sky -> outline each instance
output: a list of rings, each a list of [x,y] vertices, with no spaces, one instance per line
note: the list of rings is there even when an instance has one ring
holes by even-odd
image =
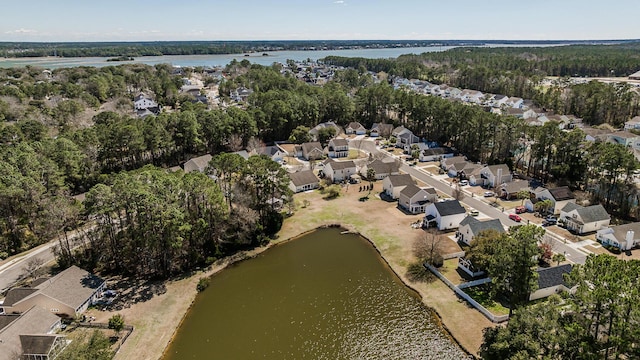
[[[248,0],[35,0],[25,1],[3,0],[0,9],[0,41],[29,41],[46,42],[69,41],[151,41],[202,40],[447,40],[599,40],[640,38],[640,28],[636,16],[640,9],[640,0],[521,0],[509,1],[487,0]]]

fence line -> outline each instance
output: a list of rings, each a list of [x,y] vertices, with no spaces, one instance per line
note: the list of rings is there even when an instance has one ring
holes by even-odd
[[[457,286],[452,283],[445,277],[436,269],[432,266],[424,262],[424,267],[431,271],[437,277],[442,281],[458,295],[482,313],[486,317],[493,322],[496,323],[507,321],[509,317],[508,315],[494,315],[487,309],[472,298]]]
[[[108,323],[81,322],[77,324],[80,327],[93,328],[106,329],[110,329]],[[119,342],[118,345],[115,350],[115,353],[117,353],[126,340],[131,334],[135,328],[131,325],[124,325],[123,328],[126,332],[125,334]]]
[[[458,285],[458,288],[461,289],[480,285],[491,282],[491,279],[487,277],[488,278],[484,278],[468,282]]]
[[[454,253],[446,254],[442,256],[444,260],[456,258],[464,257],[466,253],[463,251]]]

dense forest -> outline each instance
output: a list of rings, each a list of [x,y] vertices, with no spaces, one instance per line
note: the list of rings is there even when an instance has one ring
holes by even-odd
[[[270,40],[268,41],[166,41],[144,42],[50,42],[45,43],[31,42],[0,42],[0,55],[7,57],[34,57],[49,56],[72,57],[88,57],[92,56],[101,57],[126,56],[133,57],[144,56],[177,55],[230,54],[257,51],[286,50],[304,50],[325,49],[329,50],[349,48],[379,48],[402,47],[451,46],[480,46],[494,44],[526,44],[551,45],[585,43],[590,43],[590,41],[533,41],[467,40],[341,40],[284,40],[278,41]],[[629,41],[613,40],[611,41],[601,41],[598,43],[625,43]]]
[[[112,191],[125,179],[133,184],[142,176],[162,177],[151,168],[138,173],[146,164],[165,168],[180,164],[194,156],[254,149],[276,140],[304,140],[306,130],[321,122],[333,120],[342,126],[357,120],[369,129],[375,121],[407,126],[422,138],[453,147],[473,160],[485,163],[508,163],[513,169],[541,179],[585,190],[615,214],[624,218],[637,218],[639,193],[633,185],[631,174],[638,166],[632,154],[619,145],[603,143],[585,143],[582,130],[562,131],[552,122],[540,127],[528,126],[520,119],[492,114],[479,107],[396,89],[361,69],[348,69],[337,72],[333,81],[323,86],[314,86],[298,80],[286,65],[258,66],[243,61],[229,64],[225,70],[227,79],[218,84],[221,100],[228,101],[231,90],[244,86],[254,91],[244,105],[209,109],[205,105],[192,103],[180,91],[183,76],[198,73],[207,85],[218,83],[200,69],[187,69],[185,74],[175,74],[169,65],[124,65],[99,68],[82,67],[54,70],[50,75],[35,67],[0,69],[0,79],[5,85],[0,88],[0,181],[0,257],[6,257],[66,233],[89,219],[96,219],[99,208],[78,204],[71,196],[86,192],[90,200],[99,189]],[[247,194],[249,190],[223,183],[225,176],[214,181],[220,188],[227,204],[226,210],[214,213],[222,217],[240,209],[258,212],[258,224],[233,225],[242,232],[218,227],[207,235],[212,242],[207,249],[197,248],[204,257],[193,259],[186,239],[184,249],[170,254],[157,253],[175,261],[175,268],[159,264],[138,271],[164,277],[233,248],[219,245],[238,243],[228,238],[232,234],[246,245],[248,233],[256,239],[265,239],[277,229],[278,218],[257,203],[243,202],[241,206],[232,204],[230,193]],[[135,228],[145,222],[128,206],[138,206],[135,200],[107,205],[114,211],[133,214],[127,221],[103,220],[115,233],[99,227],[102,241],[108,236],[132,241],[141,234],[156,230]],[[156,116],[142,118],[134,117],[132,99],[140,90],[152,94],[159,103],[171,109]],[[194,214],[186,199],[163,199],[181,217],[209,223]],[[235,169],[230,176],[246,179],[259,175]],[[165,175],[177,190],[181,187],[179,175]],[[121,260],[113,253],[107,268]],[[278,190],[273,195],[287,197],[286,191]],[[159,189],[141,190],[152,194]],[[262,167],[250,166],[257,171]]]
[[[640,42],[613,45],[574,45],[555,47],[515,47],[485,48],[473,47],[457,48],[442,52],[431,52],[418,55],[404,55],[396,59],[376,59],[329,57],[324,59],[324,63],[385,73],[410,79],[422,79],[438,84],[445,83],[452,86],[477,90],[488,93],[520,97],[533,100],[541,107],[552,110],[559,114],[572,114],[584,119],[586,123],[594,125],[608,123],[618,127],[629,118],[640,114],[639,95],[629,84],[607,84],[595,81],[577,85],[563,78],[550,86],[543,86],[540,81],[548,76],[567,77],[601,77],[626,76],[640,70]]]

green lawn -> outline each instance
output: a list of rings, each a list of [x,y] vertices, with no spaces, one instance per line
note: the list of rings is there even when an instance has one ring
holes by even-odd
[[[483,306],[492,313],[496,315],[505,315],[509,314],[509,309],[499,302],[492,298],[489,290],[488,286],[484,285],[480,285],[464,289],[463,291],[476,301]]]

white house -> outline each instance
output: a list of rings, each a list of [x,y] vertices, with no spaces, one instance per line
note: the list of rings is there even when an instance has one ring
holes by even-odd
[[[419,157],[419,161],[424,162],[428,162],[439,161],[445,158],[449,158],[453,157],[454,153],[451,149],[447,148],[437,147],[439,148],[431,148],[425,149],[421,151]]]
[[[413,214],[424,213],[426,206],[430,203],[437,201],[437,191],[433,188],[421,188],[413,184],[409,184],[400,191],[398,203],[401,207]]]
[[[390,175],[383,179],[383,189],[384,193],[393,199],[398,199],[402,190],[409,185],[415,185],[413,178],[408,174],[402,174],[398,175]]]
[[[500,233],[504,233],[505,231],[503,226],[499,219],[493,219],[485,220],[481,221],[476,218],[472,216],[466,216],[459,224],[459,228],[457,234],[456,234],[459,240],[468,245],[470,245],[472,240],[482,232],[488,230],[494,230]]]
[[[289,189],[295,193],[297,193],[310,190],[317,189],[320,184],[320,181],[316,175],[310,170],[303,170],[288,174],[291,181],[289,181]]]
[[[152,99],[141,93],[142,94],[140,94],[134,98],[134,109],[137,110],[143,110],[153,108],[158,108],[158,103],[156,102]]]
[[[396,147],[404,149],[408,144],[409,148],[412,144],[416,144],[420,142],[419,137],[415,136],[411,131],[401,126],[393,130],[392,135],[396,137]]]
[[[466,215],[466,211],[461,205],[458,200],[450,200],[446,201],[431,203],[425,208],[425,216],[422,224],[426,227],[432,226],[435,224],[439,230],[443,231],[458,228],[460,224]]]
[[[451,177],[456,177],[467,178],[475,172],[481,168],[481,165],[465,161],[462,162],[454,163],[447,168],[448,175]]]
[[[566,264],[558,266],[546,268],[540,268],[535,271],[538,273],[538,286],[537,290],[530,294],[529,300],[531,301],[543,298],[562,292],[570,292],[574,291],[575,287],[571,288],[565,280],[565,274],[569,274],[572,269],[572,264]]]
[[[338,135],[344,132],[340,126],[331,121],[327,122],[324,122],[319,124],[309,131],[309,133],[314,139],[318,140],[318,135],[321,129],[328,128],[330,128],[334,129],[335,133],[334,135]]]
[[[329,157],[333,158],[337,158],[348,157],[349,153],[349,143],[346,139],[338,138],[334,138],[329,141],[328,146],[328,153]]]
[[[606,227],[597,231],[596,236],[596,240],[600,241],[603,245],[607,245],[616,247],[623,251],[630,250],[640,244],[640,223],[636,222],[612,227]]]
[[[575,198],[573,194],[570,189],[566,186],[549,189],[543,188],[539,188],[535,190],[535,197],[540,200],[550,200],[554,205],[548,210],[554,214],[559,214],[561,209],[562,209],[569,203],[575,203]]]
[[[371,128],[369,136],[372,137],[376,137],[380,136],[384,137],[388,137],[392,134],[393,130],[393,125],[391,124],[379,123],[374,123]]]
[[[509,98],[507,96],[499,94],[498,94],[493,97],[493,101],[492,105],[495,107],[500,107],[506,103]]]
[[[348,180],[351,175],[357,174],[357,168],[354,162],[350,160],[346,161],[329,161],[325,164],[324,169],[324,173],[327,178],[331,179],[332,182],[340,182]]]
[[[610,225],[610,216],[606,211],[603,206],[599,204],[586,207],[581,206],[574,203],[568,203],[560,212],[560,220],[564,222],[566,228],[579,234],[594,232]]]
[[[506,183],[512,181],[512,175],[510,171],[508,166],[504,164],[497,165],[491,165],[482,167],[479,171],[479,180],[476,174],[469,176],[469,180],[472,185],[484,185],[493,188],[501,184]]]
[[[509,97],[505,103],[506,105],[511,107],[514,108],[522,108],[524,101],[522,98],[516,97]]]
[[[358,122],[350,122],[345,129],[345,133],[348,134],[362,135],[366,134],[366,129],[363,125]]]
[[[441,167],[443,170],[447,170],[450,165],[466,161],[466,157],[462,156],[454,156],[450,157],[443,157],[440,161]]]
[[[392,161],[385,161],[377,159],[368,164],[364,165],[361,169],[361,173],[365,178],[370,168],[374,170],[376,180],[381,180],[385,178],[390,175],[399,175],[399,165],[394,159],[390,158],[384,158]]]

